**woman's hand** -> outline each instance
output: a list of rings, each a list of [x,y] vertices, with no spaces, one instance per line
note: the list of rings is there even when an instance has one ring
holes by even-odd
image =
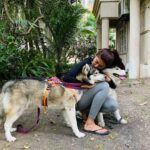
[[[110,82],[111,80],[110,76],[107,74],[105,76],[105,81]]]

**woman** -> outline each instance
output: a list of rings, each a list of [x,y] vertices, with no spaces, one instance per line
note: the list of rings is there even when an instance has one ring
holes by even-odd
[[[109,90],[109,86],[112,86],[110,87],[115,88],[115,86],[109,77],[110,76],[106,76],[106,81],[108,82],[102,82],[97,84],[93,87],[85,91],[82,96],[80,101],[77,103],[76,108],[78,110],[83,111],[87,109],[89,109],[89,112],[88,117],[84,125],[84,131],[89,132],[90,132],[101,135],[105,135],[109,134],[109,131],[95,124],[95,121],[94,121],[97,115],[100,111],[103,112],[113,112],[117,109],[118,105],[116,101],[115,101],[110,97],[108,95]],[[66,82],[79,82],[76,78],[76,76],[80,73],[82,68],[85,64],[90,64],[94,66],[92,67],[98,68],[100,72],[105,68],[114,66],[116,62],[115,58],[118,59],[120,59],[120,66],[124,66],[118,54],[117,56],[118,53],[110,51],[110,49],[100,49],[96,54],[94,58],[88,57],[90,58],[87,58],[78,64],[77,64],[68,72],[62,76],[62,80]]]

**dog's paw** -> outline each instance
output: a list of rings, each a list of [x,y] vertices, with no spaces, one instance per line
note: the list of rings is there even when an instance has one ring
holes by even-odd
[[[12,128],[11,127],[10,132],[14,132],[18,129],[15,128]]]
[[[12,137],[8,137],[7,140],[7,141],[12,142],[13,142],[17,139],[15,137],[11,136]]]
[[[71,125],[70,124],[65,122],[65,124],[64,122],[65,126],[71,128]]]
[[[105,122],[98,122],[98,125],[101,127],[105,127]]]
[[[126,120],[122,118],[120,121],[120,124],[127,124],[127,120]]]
[[[85,134],[81,132],[80,132],[77,134],[75,135],[79,138],[81,138],[85,137]]]

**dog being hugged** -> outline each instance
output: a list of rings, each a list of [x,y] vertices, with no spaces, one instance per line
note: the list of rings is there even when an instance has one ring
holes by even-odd
[[[103,70],[101,74],[97,69],[96,69],[92,67],[92,65],[87,64],[85,65],[84,65],[81,72],[77,77],[77,79],[81,81],[82,82],[86,81],[86,83],[93,84],[95,84],[97,82],[105,81],[106,75],[109,76],[109,77],[117,87],[120,83],[122,79],[123,81],[126,77],[126,73],[125,70],[123,70],[118,67],[108,68]],[[118,123],[125,124],[127,124],[127,121],[121,117],[119,110],[118,108],[114,113],[116,120],[117,118]],[[103,127],[105,126],[104,117],[103,119],[103,114],[104,113],[100,112],[97,117],[98,124]],[[109,94],[114,100],[117,100],[117,94],[115,90],[116,89],[114,89],[110,87]],[[83,80],[82,78],[83,76]]]
[[[123,70],[118,67],[114,67],[112,68],[108,68],[103,70],[102,72],[107,75],[108,75],[116,86],[117,87],[121,82],[123,80],[126,78],[126,74],[125,70]],[[114,115],[116,119],[119,122],[117,123],[123,124],[127,124],[127,120],[123,119],[120,114],[119,109],[117,109],[114,113]],[[100,112],[97,117],[98,124],[103,127],[105,126],[104,117],[103,119],[103,114],[104,113]],[[114,100],[118,101],[116,100],[118,100],[116,90],[112,88],[110,88],[109,93],[109,97],[110,95],[113,99]]]
[[[4,124],[5,136],[7,140],[7,141],[12,142],[16,140],[17,139],[13,136],[12,136],[11,132],[16,131],[16,130],[17,129],[12,127],[14,123],[23,113],[28,107],[30,103],[34,104],[38,107],[41,107],[41,103],[43,98],[44,92],[47,88],[49,85],[49,89],[47,97],[48,104],[48,108],[54,109],[58,109],[62,110],[63,115],[66,122],[72,129],[75,135],[79,138],[83,137],[86,135],[84,133],[80,132],[78,128],[76,119],[75,106],[76,102],[80,99],[80,97],[76,97],[70,89],[64,87],[63,85],[59,84],[55,86],[51,86],[47,81],[42,81],[34,79],[21,79],[23,80],[18,80],[10,81],[6,82],[2,88],[2,90],[0,96],[0,103],[2,107],[3,110],[0,110],[1,114],[0,115],[1,116],[5,118]]]
[[[87,64],[85,64],[82,68],[81,72],[76,76],[76,79],[82,82],[90,84],[95,84],[96,82],[105,81],[105,75],[104,74],[100,74],[99,71],[100,70],[98,70],[91,65]]]

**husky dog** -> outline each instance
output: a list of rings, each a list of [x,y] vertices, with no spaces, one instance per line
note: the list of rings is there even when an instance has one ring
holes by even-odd
[[[115,85],[118,86],[120,83],[122,79],[123,81],[126,77],[126,73],[125,70],[123,70],[118,67],[113,67],[115,68],[108,68],[103,70],[103,73],[107,75],[109,75],[109,76]],[[119,110],[118,108],[114,113],[114,115],[118,122],[119,123],[123,124],[127,124],[127,121],[121,117]],[[98,124],[103,127],[105,126],[104,117],[103,119],[103,114],[104,113],[100,112],[97,117]],[[109,93],[109,94],[113,99],[117,101],[118,97],[117,99],[117,94],[115,90],[115,89],[110,88]]]
[[[105,77],[104,74],[100,74],[98,70],[91,65],[87,64],[85,64],[82,68],[81,72],[76,76],[76,79],[82,82],[92,84],[97,83],[95,82],[105,81]]]
[[[15,131],[16,129],[12,127],[14,122],[19,118],[28,107],[29,104],[32,103],[39,107],[41,106],[41,102],[43,98],[43,94],[48,85],[49,85],[47,81],[42,81],[30,79],[24,79],[22,80],[18,80],[10,81],[6,82],[2,88],[2,91],[0,97],[0,101],[2,104],[3,112],[5,119],[4,127],[6,140],[7,139],[10,143],[16,140],[16,138],[12,136],[11,132]],[[64,117],[64,118],[67,123],[72,129],[75,135],[79,138],[83,137],[86,135],[78,130],[76,118],[75,113],[75,106],[76,102],[81,98],[74,94],[72,93],[74,92],[69,89],[64,87],[60,84],[56,86],[50,86],[49,88],[49,92],[47,98],[48,102],[48,106],[53,109],[58,109],[62,110]]]
[[[97,82],[104,81],[105,81],[105,77],[107,74],[111,78],[115,85],[119,85],[121,80],[123,80],[124,79],[126,74],[125,71],[126,70],[123,70],[118,67],[104,69],[103,72],[105,74],[99,73],[99,71],[98,70],[94,68],[90,65],[87,64],[83,66],[81,73],[79,73],[79,75],[75,78],[83,82],[86,81],[88,83],[93,84]],[[122,118],[119,112],[119,109],[117,109],[114,113],[115,117],[119,123],[124,124],[128,123],[127,122],[126,120]],[[97,120],[98,120],[98,124],[103,127],[105,126],[105,123],[103,117],[103,113],[100,112],[98,115]],[[110,88],[109,93],[110,96],[113,97],[114,100],[117,100],[117,94],[115,90],[115,89]]]

